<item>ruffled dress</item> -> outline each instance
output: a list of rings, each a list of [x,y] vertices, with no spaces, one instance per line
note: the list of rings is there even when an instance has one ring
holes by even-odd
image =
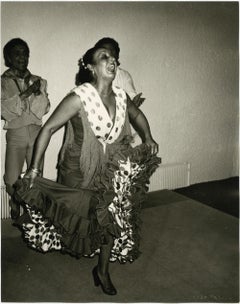
[[[44,178],[37,177],[32,188],[29,188],[29,180],[24,178],[16,182],[15,198],[28,211],[15,223],[23,229],[23,235],[29,246],[43,252],[54,250],[61,250],[77,257],[85,256],[92,257],[99,252],[101,246],[107,242],[109,234],[113,237],[114,243],[111,252],[110,261],[117,261],[121,263],[132,262],[139,256],[140,230],[141,221],[140,217],[141,205],[148,190],[149,179],[160,163],[160,158],[151,154],[149,148],[143,144],[136,147],[131,146],[132,139],[127,110],[128,105],[125,92],[119,88],[113,87],[116,98],[116,110],[114,122],[111,120],[97,92],[93,86],[87,83],[72,90],[80,97],[81,111],[68,122],[64,144],[61,151],[58,169],[58,182],[54,182]]]

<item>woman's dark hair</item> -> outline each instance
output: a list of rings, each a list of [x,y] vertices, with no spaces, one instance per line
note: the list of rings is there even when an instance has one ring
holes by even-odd
[[[94,63],[94,59],[93,58],[96,51],[100,47],[94,47],[90,49],[89,49],[79,61],[78,63],[79,67],[79,70],[75,78],[75,83],[77,86],[86,82],[90,82],[93,80],[93,76],[92,71],[90,71],[87,67],[88,64],[92,64]]]
[[[119,60],[118,62],[120,52],[120,48],[118,42],[112,38],[108,37],[105,37],[101,39],[95,44],[94,48],[95,47],[100,48],[100,47],[104,47],[104,45],[109,44],[114,48],[116,52],[117,58],[114,58],[117,60],[117,64],[120,65]]]
[[[30,50],[27,43],[23,40],[19,38],[13,38],[15,39],[11,39],[4,47],[3,50],[3,54],[5,62],[5,64],[7,67],[11,67],[11,63],[10,63],[8,58],[12,49],[17,45],[19,45],[23,46],[27,49],[28,55],[29,57],[30,51]]]
[[[112,38],[108,37],[105,37],[101,39],[95,44],[94,48],[95,47],[103,47],[103,45],[107,44],[111,44],[116,51],[116,52],[119,58],[120,48],[118,42]]]

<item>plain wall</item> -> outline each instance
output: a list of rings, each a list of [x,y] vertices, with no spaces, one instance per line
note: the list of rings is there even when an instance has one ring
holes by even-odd
[[[120,58],[121,66],[131,73],[138,91],[143,93],[146,98],[142,108],[149,121],[154,138],[158,142],[163,163],[191,162],[191,184],[195,183],[226,178],[238,175],[238,2],[85,2],[1,2],[2,23],[2,47],[9,40],[18,36],[27,41],[31,50],[29,68],[31,72],[47,79],[49,96],[52,105],[50,113],[45,117],[44,122],[64,96],[73,88],[75,75],[78,69],[78,59],[99,39],[106,36],[115,38],[121,46]],[[59,130],[52,138],[46,153],[44,175],[48,178],[55,178],[57,155],[62,143],[63,130]],[[2,132],[2,169],[4,164],[5,136]],[[6,69],[2,58],[1,65],[2,72]]]

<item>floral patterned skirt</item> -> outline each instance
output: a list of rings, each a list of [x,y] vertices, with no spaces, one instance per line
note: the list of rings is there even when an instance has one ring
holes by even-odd
[[[96,178],[94,190],[70,188],[44,178],[37,177],[32,188],[29,188],[29,180],[24,178],[16,182],[15,200],[25,208],[25,214],[19,218],[16,224],[22,228],[24,238],[31,247],[42,252],[54,250],[62,250],[78,257],[83,256],[92,257],[99,252],[101,245],[105,243],[109,234],[113,237],[114,243],[111,252],[110,261],[118,261],[122,263],[134,261],[139,256],[140,226],[141,222],[140,217],[141,205],[148,189],[149,179],[160,163],[160,159],[152,155],[145,145],[140,146],[113,154],[103,173]]]

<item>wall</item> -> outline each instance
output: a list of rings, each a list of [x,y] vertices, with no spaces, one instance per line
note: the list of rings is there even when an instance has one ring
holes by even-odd
[[[20,37],[27,41],[31,50],[29,69],[34,73],[40,75],[48,80],[48,90],[52,105],[51,113],[64,96],[73,86],[78,60],[97,40],[105,36],[114,37],[119,43],[121,48],[120,59],[122,66],[132,74],[137,89],[147,98],[142,108],[149,120],[153,134],[160,146],[160,154],[164,163],[181,162],[191,162],[191,183],[220,179],[238,175],[238,3],[228,2],[85,2],[2,2],[2,48],[7,41],[15,37]],[[63,133],[61,129],[52,138],[46,153],[45,168],[45,177],[54,178],[57,155],[61,145]],[[4,160],[4,132],[2,138],[2,168]],[[2,59],[1,65],[2,71],[6,70]]]

